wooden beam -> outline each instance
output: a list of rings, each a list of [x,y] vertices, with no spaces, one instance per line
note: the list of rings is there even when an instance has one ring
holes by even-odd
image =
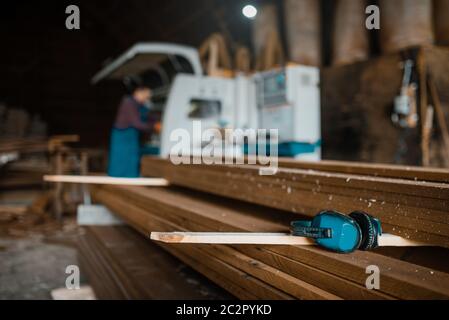
[[[340,173],[378,177],[382,177],[400,179],[404,179],[416,181],[440,182],[449,183],[449,169],[445,168],[427,168],[423,167],[388,164],[371,163],[324,160],[318,162],[302,161],[286,158],[279,158],[279,167],[313,170],[328,172]]]
[[[442,137],[446,151],[446,158],[449,158],[449,130],[446,121],[445,115],[438,94],[436,86],[433,80],[429,78],[428,84],[432,101],[435,109],[436,116]]]
[[[249,299],[251,295],[257,299],[286,300],[292,300],[293,297],[283,292],[237,268],[205,252],[199,250],[191,247],[185,247],[181,249],[177,249],[172,246],[163,245],[162,247],[198,271],[204,273],[205,276],[214,281],[219,285],[241,299]]]
[[[418,53],[417,62],[417,67],[419,79],[419,95],[420,99],[419,106],[420,128],[421,139],[420,143],[421,151],[422,164],[426,165],[425,161],[426,155],[425,156],[426,151],[425,138],[426,130],[425,126],[427,113],[428,104],[427,87],[427,73],[426,58],[423,50],[421,48]]]
[[[84,227],[79,243],[79,252],[81,260],[83,260],[82,271],[86,273],[95,291],[99,291],[99,299],[111,299],[115,298],[124,299],[195,299],[204,298],[201,288],[206,289],[206,292],[211,293],[207,288],[211,285],[194,274],[188,275],[199,283],[193,286],[186,277],[179,273],[180,263],[168,253],[153,243],[148,242],[146,238],[128,227],[123,226],[117,227],[105,226],[97,227]],[[229,297],[224,292],[224,297]]]
[[[66,175],[44,175],[44,181],[49,182],[54,182],[59,183],[63,182],[68,183],[93,184],[125,185],[144,186],[168,186],[169,182],[165,179],[161,178],[123,178],[104,176],[88,176]]]
[[[389,246],[398,247],[412,247],[429,246],[429,244],[422,242],[414,241],[390,234],[381,234],[383,235],[379,236],[378,241],[379,247],[385,247]]]
[[[269,245],[315,245],[316,243],[310,238],[293,236],[287,233],[259,233],[255,232],[251,233],[221,232],[151,232],[150,237],[152,240],[159,241],[166,243],[180,243],[203,244],[246,244]],[[389,234],[384,234],[379,237],[379,246],[398,246],[402,247],[419,246],[428,246],[427,244],[420,242],[413,241]]]
[[[284,233],[239,233],[231,232],[227,233],[221,232],[151,232],[149,237],[153,240],[168,243],[216,244],[259,244],[282,245],[315,245],[314,241],[303,237],[297,237]]]
[[[9,139],[3,138],[0,141],[0,154],[7,153],[16,152],[25,154],[27,153],[42,152],[46,152],[48,149],[48,140],[44,138],[13,138]]]

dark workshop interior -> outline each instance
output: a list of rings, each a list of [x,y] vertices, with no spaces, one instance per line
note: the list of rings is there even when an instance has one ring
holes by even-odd
[[[0,3],[0,211],[0,300],[438,300],[449,300],[449,0],[181,0],[39,1],[15,0]],[[195,311],[187,308],[179,311],[185,315]]]

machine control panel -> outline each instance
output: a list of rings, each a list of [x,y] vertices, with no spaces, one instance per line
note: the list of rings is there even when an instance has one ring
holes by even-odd
[[[255,104],[257,112],[258,128],[265,129],[277,129],[279,145],[288,146],[289,154],[310,160],[316,160],[320,158],[320,151],[319,147],[321,135],[320,128],[320,103],[319,80],[319,69],[315,67],[296,65],[289,65],[282,69],[258,73],[253,78],[255,90]]]
[[[287,102],[286,89],[287,91],[286,78],[286,74],[284,70],[280,71],[263,73],[256,81],[257,102],[259,108],[268,107],[285,104]]]

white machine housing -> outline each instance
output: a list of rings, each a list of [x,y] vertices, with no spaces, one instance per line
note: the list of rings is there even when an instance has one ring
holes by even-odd
[[[191,137],[190,146],[191,155],[200,156],[203,148],[204,142],[201,138],[201,134],[207,129],[214,128],[218,129],[226,127],[229,128],[235,128],[239,126],[239,111],[244,110],[246,106],[237,99],[239,91],[237,87],[238,80],[231,78],[225,78],[201,76],[185,74],[178,74],[173,82],[163,115],[162,125],[163,129],[161,137],[161,157],[167,157],[171,152],[172,148],[177,142],[171,135],[175,130],[180,129],[186,130]],[[193,122],[195,120],[201,121],[201,132],[194,132]],[[237,151],[232,149],[230,150],[222,150],[225,154]]]
[[[194,131],[193,124],[194,120],[201,120],[201,131],[211,128],[222,128],[245,129],[250,128],[279,129],[279,142],[315,144],[319,146],[320,136],[320,119],[319,72],[317,68],[301,66],[288,66],[282,69],[260,73],[250,76],[241,75],[231,78],[204,76],[197,50],[186,46],[163,43],[138,43],[95,75],[91,82],[96,83],[104,78],[115,79],[122,79],[126,76],[139,74],[151,69],[159,73],[162,78],[167,78],[160,67],[161,61],[172,60],[174,56],[181,56],[192,65],[193,74],[177,73],[173,80],[162,88],[157,88],[152,92],[167,92],[167,98],[162,114],[162,130],[160,140],[160,157],[168,157],[173,147],[177,142],[172,140],[170,136],[176,129],[185,129],[191,137],[191,151],[193,155],[200,155],[203,145],[201,135]],[[320,151],[318,146],[313,152],[299,154],[299,159],[320,160]],[[243,152],[243,145],[236,150],[224,150],[224,152],[231,152],[235,155]]]
[[[295,146],[301,145],[304,152],[290,155],[305,160],[320,160],[321,156],[321,139],[319,73],[319,69],[315,67],[296,65],[291,65],[284,68],[255,74],[253,78],[256,88],[256,97],[255,101],[257,108],[257,128],[270,129],[279,129],[279,134],[278,139],[280,144]]]

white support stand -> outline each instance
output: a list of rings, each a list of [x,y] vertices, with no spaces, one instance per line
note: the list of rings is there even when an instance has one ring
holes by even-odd
[[[87,225],[103,226],[120,225],[124,224],[123,220],[114,215],[109,209],[102,205],[90,205],[84,204],[78,206],[77,211],[77,221],[78,225]]]

